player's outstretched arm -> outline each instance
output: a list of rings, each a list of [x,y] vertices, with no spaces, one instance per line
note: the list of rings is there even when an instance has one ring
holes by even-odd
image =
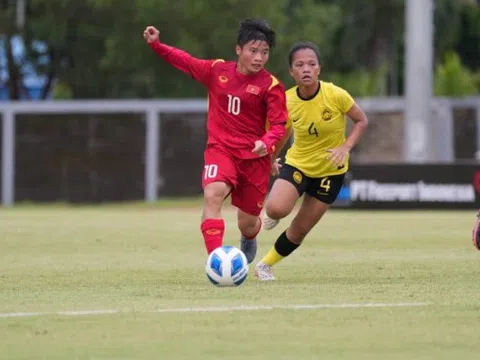
[[[162,58],[167,62],[176,68],[190,75],[195,79],[208,86],[208,83],[212,66],[215,60],[205,60],[196,58],[184,51],[160,42],[160,31],[153,26],[147,26],[143,33],[143,37],[152,50],[153,50]]]

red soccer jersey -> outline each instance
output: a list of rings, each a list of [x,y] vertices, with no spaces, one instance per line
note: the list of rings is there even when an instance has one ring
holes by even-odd
[[[287,117],[286,99],[284,87],[277,79],[264,69],[254,75],[249,76],[239,73],[236,69],[236,63],[231,61],[226,62],[222,60],[203,60],[195,58],[183,51],[169,46],[156,41],[150,44],[153,50],[170,64],[188,74],[208,88],[209,103],[207,124],[208,144],[219,144],[237,158],[246,159],[258,157],[252,150],[256,140],[261,140],[266,144],[268,151],[272,152],[276,143],[284,136]]]

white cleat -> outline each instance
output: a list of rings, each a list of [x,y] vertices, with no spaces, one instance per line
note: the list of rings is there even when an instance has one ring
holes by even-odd
[[[275,277],[272,270],[272,267],[260,261],[255,267],[255,277],[260,281],[271,281],[275,280]]]
[[[268,216],[265,212],[262,218],[262,226],[264,230],[270,230],[277,226],[280,221],[281,220],[276,220],[269,217]]]

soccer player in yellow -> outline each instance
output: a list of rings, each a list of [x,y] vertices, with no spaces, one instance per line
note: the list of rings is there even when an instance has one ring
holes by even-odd
[[[269,230],[276,226],[280,220],[290,214],[299,198],[304,196],[300,209],[288,228],[280,235],[271,249],[255,267],[255,276],[260,280],[275,280],[272,267],[299,247],[306,236],[322,217],[335,200],[343,184],[345,174],[348,169],[349,151],[357,144],[368,124],[368,118],[347,91],[330,83],[319,80],[321,68],[318,48],[312,42],[299,42],[294,44],[289,54],[289,72],[297,84],[286,92],[289,116],[287,124],[288,131],[276,150],[276,156],[293,132],[294,140],[285,157],[285,164],[281,166],[275,156],[272,165],[272,174],[279,176],[275,181],[266,202],[263,223],[264,229]],[[354,124],[349,136],[345,138],[346,126],[346,114]]]

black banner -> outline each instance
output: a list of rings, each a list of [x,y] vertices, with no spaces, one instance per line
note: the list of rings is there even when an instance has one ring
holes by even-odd
[[[395,165],[352,165],[347,176],[345,184],[335,204],[336,207],[345,207],[359,209],[475,209],[480,207],[480,164],[397,164]]]

